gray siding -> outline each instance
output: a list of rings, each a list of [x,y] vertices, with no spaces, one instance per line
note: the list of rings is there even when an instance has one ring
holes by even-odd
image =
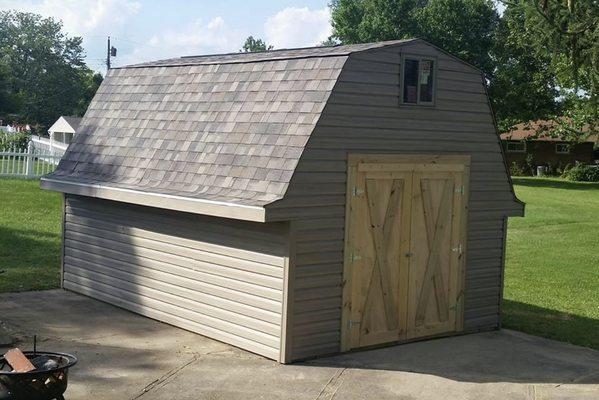
[[[288,225],[284,223],[271,223],[265,224],[221,219],[83,197],[67,196],[65,208],[64,255],[63,285],[66,289],[87,295],[161,321],[187,329],[277,360],[280,354],[284,279],[288,253]]]
[[[400,50],[408,54],[437,56],[438,67],[436,102],[435,107],[415,106],[399,106],[399,79],[400,49],[384,49],[350,55],[345,67],[300,161],[285,198],[267,207],[267,220],[295,219],[296,254],[291,261],[294,277],[289,334],[292,360],[339,351],[342,292],[342,276],[347,158],[347,153],[460,154],[472,155],[470,190],[466,291],[465,330],[487,329],[498,325],[503,261],[503,216],[521,213],[521,205],[515,202],[480,72],[422,42],[405,46]]]

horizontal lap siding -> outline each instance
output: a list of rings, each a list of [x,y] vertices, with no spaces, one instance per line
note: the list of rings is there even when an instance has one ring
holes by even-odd
[[[340,348],[340,327],[346,181],[347,177],[346,162],[348,153],[454,154],[472,155],[471,165],[469,229],[465,303],[465,329],[474,330],[497,326],[499,319],[503,239],[502,223],[504,215],[513,213],[517,208],[513,200],[498,139],[479,72],[428,46],[419,44],[405,48],[405,54],[434,55],[438,59],[436,104],[435,108],[399,106],[399,52],[386,50],[352,55],[346,65],[303,155],[284,199],[267,207],[267,217],[273,220],[290,218],[296,220],[296,255],[292,261],[295,274],[292,311],[291,342],[293,359],[338,352]]]
[[[287,225],[283,223],[262,224],[213,218],[82,197],[66,196],[65,216],[63,285],[67,289],[105,301],[155,319],[205,335],[275,359],[279,359],[285,265],[287,256]]]

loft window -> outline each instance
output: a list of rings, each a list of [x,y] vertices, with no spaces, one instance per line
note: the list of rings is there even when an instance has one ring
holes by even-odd
[[[402,102],[406,104],[417,104],[432,105],[434,101],[434,66],[435,60],[408,56],[404,58],[403,67],[402,92]]]
[[[567,144],[561,143],[559,143],[555,145],[555,150],[556,154],[569,154],[570,152],[570,146]]]
[[[522,153],[526,152],[526,142],[522,141],[512,141],[507,143],[506,147],[507,151],[507,152],[516,153]]]

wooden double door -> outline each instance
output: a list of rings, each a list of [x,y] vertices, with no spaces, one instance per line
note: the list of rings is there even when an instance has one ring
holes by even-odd
[[[469,157],[458,156],[350,156],[348,182],[342,325],[342,350],[443,334],[462,330],[463,310],[464,260],[465,256]]]

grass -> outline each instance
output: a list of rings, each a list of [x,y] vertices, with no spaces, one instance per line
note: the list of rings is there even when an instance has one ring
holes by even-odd
[[[39,180],[31,180],[0,178],[0,272],[0,292],[35,290],[54,288],[59,287],[59,276],[61,228],[61,196],[57,193],[45,191],[39,188]]]
[[[509,222],[503,314],[503,326],[533,334],[588,347],[599,349],[599,184],[570,182],[558,179],[514,178],[515,189],[519,198],[526,203],[526,218],[511,218]]]

